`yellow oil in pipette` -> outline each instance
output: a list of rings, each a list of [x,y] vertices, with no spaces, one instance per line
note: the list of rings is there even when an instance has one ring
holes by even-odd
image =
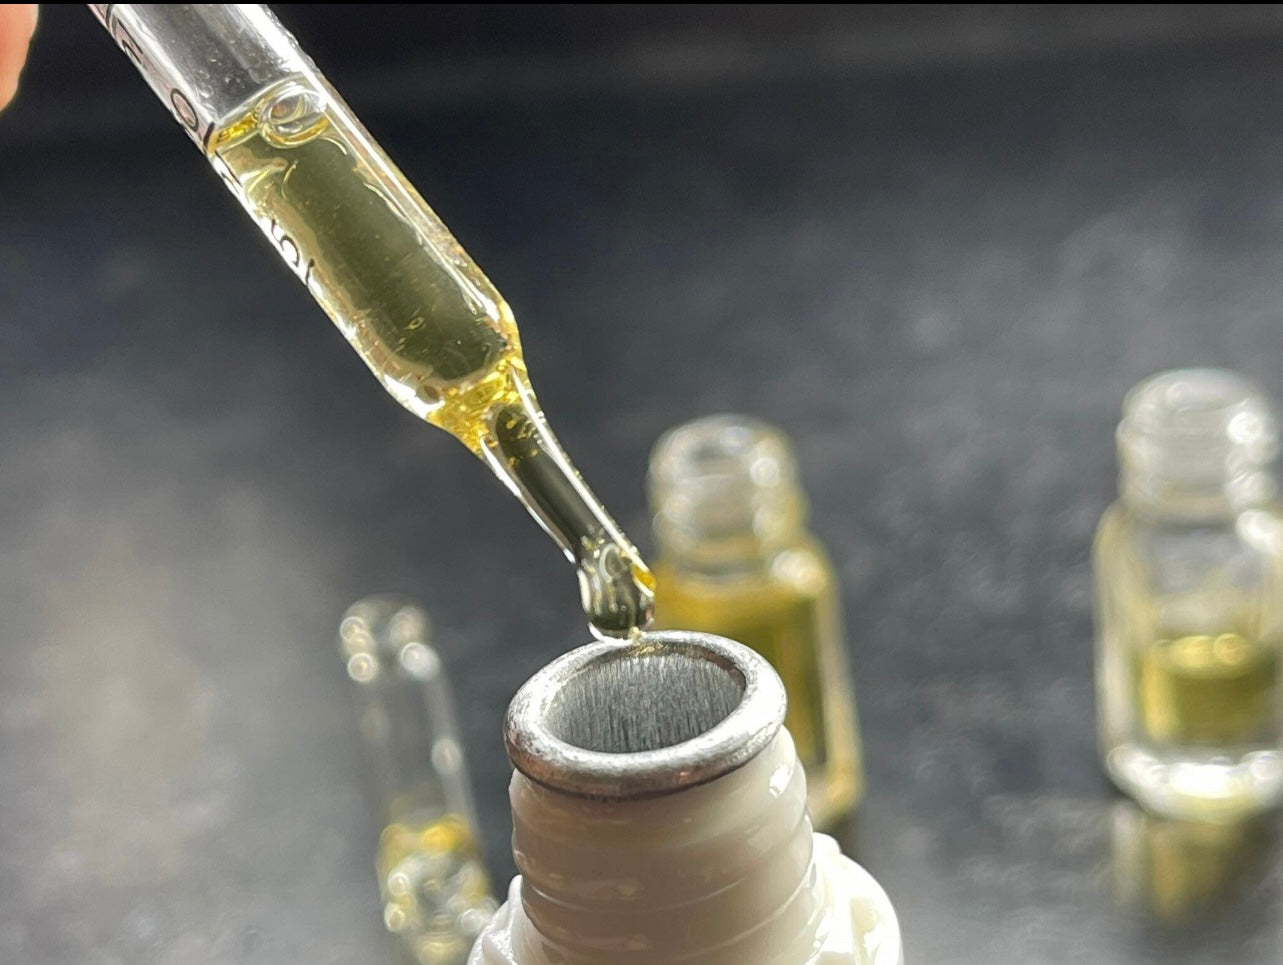
[[[582,480],[549,430],[527,377],[516,324],[508,304],[412,188],[349,115],[333,106],[336,96],[301,77],[278,83],[256,99],[243,115],[213,131],[205,143],[211,162],[388,391],[416,415],[452,434],[485,461],[530,510],[576,566],[584,611],[593,632],[600,637],[630,637],[650,621],[654,580],[637,552]]]

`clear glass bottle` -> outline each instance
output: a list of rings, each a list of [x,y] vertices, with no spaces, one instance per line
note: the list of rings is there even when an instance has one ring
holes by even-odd
[[[796,462],[784,434],[765,423],[737,414],[698,419],[670,430],[656,444],[650,458],[649,489],[659,556],[656,572],[656,627],[702,631],[741,641],[767,658],[783,679],[788,697],[787,725],[807,774],[810,813],[817,827],[827,829],[852,812],[863,791],[859,734],[834,570],[821,545],[806,529],[806,501],[797,478]]]
[[[439,655],[429,642],[429,618],[423,609],[397,597],[373,596],[351,605],[339,625],[339,648],[356,691],[359,725],[373,774],[376,803],[383,824],[376,859],[386,927],[394,937],[399,960],[411,965],[459,965],[496,907],[480,854],[471,790],[449,686]]]
[[[1280,647],[1283,642],[1283,518],[1275,501],[1275,482],[1267,467],[1276,453],[1276,425],[1262,391],[1237,373],[1196,369],[1161,373],[1129,392],[1117,436],[1120,467],[1120,498],[1101,520],[1095,547],[1099,748],[1107,771],[1118,786],[1155,814],[1199,820],[1228,820],[1271,807],[1283,799],[1283,679],[1280,675]]]

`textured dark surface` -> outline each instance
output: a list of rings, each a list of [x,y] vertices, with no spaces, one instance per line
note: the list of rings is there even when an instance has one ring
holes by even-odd
[[[387,10],[371,12],[362,47],[387,37],[389,73],[331,70],[355,107],[517,308],[535,384],[565,446],[638,542],[648,543],[641,482],[648,445],[671,423],[716,410],[744,410],[778,423],[796,439],[818,529],[841,566],[871,787],[857,852],[895,899],[914,964],[1279,963],[1283,941],[1273,827],[1221,860],[1204,844],[1203,901],[1184,911],[1169,829],[1149,829],[1107,789],[1093,757],[1088,541],[1113,488],[1112,428],[1123,390],[1158,368],[1202,362],[1241,367],[1283,399],[1283,51],[1272,11],[1219,19],[1144,8],[1155,25],[1061,44],[1057,28],[945,33],[878,52],[856,26],[823,23],[809,46],[747,44],[700,71],[699,30],[673,55],[593,82],[592,60],[524,61],[530,86],[504,91],[502,66],[478,59],[476,95],[415,96],[412,50]],[[24,963],[347,963],[383,960],[360,747],[333,630],[346,604],[370,591],[403,591],[430,608],[458,695],[494,872],[510,877],[501,709],[531,671],[585,638],[570,569],[511,499],[462,448],[388,399],[119,59],[92,87],[58,83],[89,15],[50,9],[25,99],[0,121],[0,962]],[[1166,922],[1144,910],[1141,854],[1159,848]]]

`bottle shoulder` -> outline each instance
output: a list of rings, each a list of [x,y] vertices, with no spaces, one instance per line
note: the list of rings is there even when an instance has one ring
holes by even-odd
[[[661,556],[654,569],[661,606],[664,599],[724,599],[735,596],[749,601],[760,596],[821,597],[833,592],[836,583],[835,572],[829,555],[819,540],[809,535],[763,556],[718,561],[718,565],[693,565],[671,556]]]
[[[510,883],[507,901],[503,903],[485,927],[475,943],[467,960],[467,965],[520,965],[513,945],[514,909],[520,908],[521,897],[520,893],[521,877],[517,875]]]
[[[1095,541],[1097,547],[1112,542],[1127,541],[1138,543],[1157,541],[1213,541],[1230,538],[1257,545],[1264,549],[1283,548],[1283,505],[1273,502],[1250,508],[1229,516],[1207,519],[1152,516],[1135,510],[1121,500],[1111,505],[1103,514],[1097,527]]]
[[[1107,598],[1120,599],[1128,593],[1157,594],[1166,599],[1180,598],[1193,606],[1210,607],[1208,600],[1237,595],[1283,592],[1283,517],[1276,506],[1253,508],[1226,520],[1206,521],[1155,520],[1116,504],[1102,518],[1094,547],[1093,562],[1099,589]]]
[[[828,892],[829,931],[813,965],[903,965],[902,942],[898,920],[890,899],[882,887],[861,865],[842,853],[836,841],[827,835],[817,833],[814,837],[814,860]]]
[[[825,892],[827,925],[823,938],[806,962],[773,961],[762,965],[903,965],[902,942],[897,916],[886,892],[864,868],[842,853],[836,841],[829,836],[816,833],[813,856],[818,879]],[[468,965],[551,965],[551,960],[539,955],[532,961],[522,956],[517,947],[525,945],[517,934],[531,926],[522,912],[521,879],[519,875],[511,883],[507,900],[487,925],[468,958]]]

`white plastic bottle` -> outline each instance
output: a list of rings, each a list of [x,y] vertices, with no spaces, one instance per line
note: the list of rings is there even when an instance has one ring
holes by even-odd
[[[705,634],[673,631],[645,635],[635,644],[594,643],[566,655],[536,674],[513,699],[504,732],[515,771],[510,790],[514,826],[513,851],[521,875],[512,881],[509,898],[472,949],[472,965],[902,965],[901,943],[895,913],[880,886],[827,836],[814,834],[806,809],[806,781],[784,721],[783,685],[764,658],[738,643]]]

